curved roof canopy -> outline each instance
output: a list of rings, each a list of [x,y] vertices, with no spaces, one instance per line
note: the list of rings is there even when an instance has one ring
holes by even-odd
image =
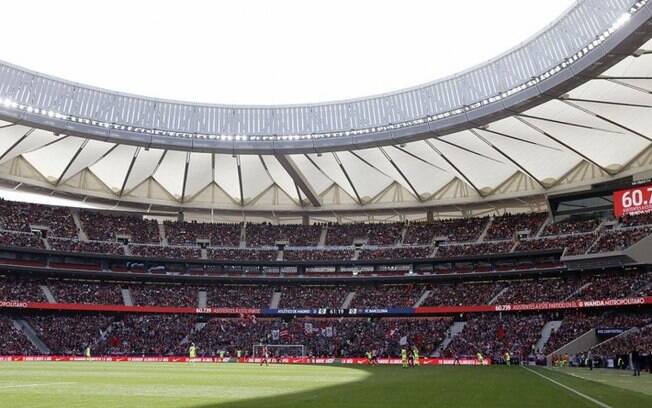
[[[323,104],[288,106],[230,106],[180,103],[115,93],[60,80],[4,63],[0,65],[0,177],[6,180],[81,195],[150,204],[232,210],[293,211],[429,207],[538,196],[552,190],[578,186],[620,175],[649,169],[652,121],[646,119],[652,106],[652,60],[648,54],[652,11],[647,1],[587,0],[578,2],[548,28],[525,43],[483,65],[436,82],[374,97]]]

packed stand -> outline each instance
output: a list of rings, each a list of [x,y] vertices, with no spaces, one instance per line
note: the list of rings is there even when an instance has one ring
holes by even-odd
[[[99,212],[81,211],[80,216],[84,230],[90,240],[99,241],[114,241],[119,237],[130,237],[130,242],[145,243],[160,243],[160,236],[158,224],[155,220],[147,220],[138,215],[110,215]]]
[[[78,230],[74,222],[70,209],[63,207],[58,207],[11,201],[7,201],[0,199],[0,229],[24,232],[31,232],[31,226],[38,226],[47,227],[49,236],[69,238],[77,238],[78,234]]]
[[[529,231],[530,236],[534,236],[539,230],[541,226],[548,216],[548,213],[522,213],[518,214],[507,214],[495,217],[494,218],[487,232],[485,240],[511,240],[517,232],[524,231]]]
[[[38,354],[38,351],[21,330],[16,329],[7,316],[0,315],[0,355],[33,355]]]
[[[636,349],[640,351],[645,351],[652,352],[652,325],[649,325],[649,320],[647,325],[633,331],[624,333],[607,341],[600,344],[592,349],[593,354],[606,357],[611,356],[628,355],[632,350]]]
[[[173,222],[165,220],[164,225],[166,237],[170,245],[197,245],[199,240],[205,241],[209,241],[211,246],[228,247],[238,247],[240,243],[242,224],[216,223],[205,223],[193,221],[189,222],[183,221],[179,221]]]
[[[565,249],[565,255],[580,255],[586,253],[598,235],[589,233],[587,234],[568,235],[562,236],[523,240],[519,241],[518,245],[515,250],[515,252],[523,252],[538,251],[558,249]]]
[[[39,314],[31,316],[27,319],[30,324],[35,330],[37,334],[54,355],[81,355],[85,347],[88,346],[93,347],[100,342],[113,318],[111,316],[103,314],[72,314],[68,315],[56,314]]]
[[[632,227],[645,226],[652,225],[652,212],[647,212],[649,213],[644,213],[632,215],[625,215],[619,219],[620,227]]]
[[[48,302],[39,285],[44,283],[42,282],[25,279],[15,279],[6,277],[4,278],[0,278],[0,300],[9,301],[32,302]]]
[[[27,247],[43,249],[45,248],[43,241],[40,237],[32,233],[0,231],[0,247],[15,247],[19,248],[23,247]]]
[[[544,279],[538,279],[508,282],[508,289],[498,298],[496,303],[503,304],[519,304],[562,301],[568,298],[584,284],[586,280],[581,280],[573,278],[548,278]]]
[[[428,287],[430,294],[420,306],[450,306],[473,305],[485,305],[503,289],[505,285],[494,282],[482,282],[476,283],[470,282],[468,283],[454,283],[432,284]]]
[[[546,354],[554,352],[571,341],[584,334],[591,329],[602,327],[628,329],[634,327],[641,327],[649,322],[649,315],[634,313],[623,313],[607,312],[603,314],[591,314],[577,311],[568,313],[563,316],[562,324],[557,330],[552,332],[550,337],[545,346],[545,350]]]
[[[280,288],[281,295],[279,307],[286,308],[340,308],[349,291],[348,287],[338,286],[288,286]]]
[[[419,299],[424,291],[423,285],[404,284],[406,285],[384,285],[360,286],[355,288],[355,294],[350,307],[355,308],[380,308],[403,307],[412,307]]]
[[[55,299],[59,303],[96,304],[109,304],[118,305],[123,304],[121,289],[118,284],[110,283],[103,283],[76,281],[70,281],[48,280],[47,285]]]
[[[350,224],[328,224],[326,243],[327,246],[347,246],[352,245],[355,240],[364,240],[371,245],[394,245],[399,242],[404,223],[380,223],[376,224],[358,223],[352,223]]]
[[[413,247],[380,248],[376,249],[363,249],[360,253],[358,259],[363,260],[396,259],[427,258],[431,256],[433,251],[433,247],[418,247]]]
[[[183,285],[169,285],[144,284],[140,285],[132,285],[128,287],[133,301],[135,305],[146,306],[161,306],[184,307],[197,307],[198,303],[198,288],[193,286]]]
[[[152,356],[171,355],[186,355],[185,348],[181,346],[182,340],[191,332],[194,325],[194,319],[191,315],[133,314],[118,318],[112,323],[111,331],[100,346],[103,354],[112,355],[148,355]]]
[[[454,257],[477,256],[500,254],[509,253],[514,245],[513,241],[499,241],[495,242],[485,242],[476,244],[456,245],[442,245],[438,247],[436,254],[437,257]]]
[[[615,299],[644,296],[652,293],[652,272],[632,272],[620,275],[618,274],[610,275],[597,275],[592,277],[587,281],[591,284],[574,295],[571,299],[592,300]]]
[[[440,220],[430,223],[418,223],[410,224],[406,234],[405,243],[410,244],[415,244],[424,242],[423,243],[429,243],[437,238],[441,238],[447,241],[460,243],[477,241],[489,221],[489,217],[471,217],[473,218],[450,219]]]
[[[344,261],[352,259],[354,253],[353,250],[347,249],[331,249],[327,250],[283,250],[283,259],[287,261],[315,261],[338,260]]]
[[[590,250],[590,253],[598,253],[624,250],[652,233],[652,227],[645,228],[625,229],[619,229],[607,231],[603,231],[597,241]]]
[[[48,241],[52,250],[63,252],[96,253],[115,255],[124,255],[124,246],[116,242],[96,241],[84,241],[65,239],[53,239],[49,238]]]
[[[255,247],[274,246],[277,241],[287,242],[292,246],[302,247],[307,246],[318,246],[321,234],[322,226],[318,224],[308,225],[274,225],[266,223],[258,224],[252,223],[248,223],[245,230],[247,247]]]
[[[237,249],[215,248],[208,248],[207,255],[210,260],[231,261],[277,261],[278,250],[259,250]]]
[[[288,321],[277,319],[227,319],[213,318],[201,331],[192,333],[189,339],[198,346],[201,355],[216,356],[221,350],[233,358],[239,349],[244,355],[250,355],[249,351],[253,344],[303,344],[306,348],[306,354],[318,357],[356,357],[363,356],[368,352],[372,352],[380,357],[397,357],[404,344],[418,347],[421,355],[427,356],[433,353],[444,338],[444,333],[450,325],[450,318],[433,318],[411,319],[389,318],[378,319],[360,318],[337,319],[331,318],[316,319],[308,318],[299,318]],[[274,348],[269,348],[273,357],[276,353]]]
[[[207,301],[209,307],[234,307],[257,308],[265,308],[269,307],[275,288],[266,286],[230,285],[222,285],[220,286],[213,286],[206,288],[207,292]]]
[[[527,360],[527,356],[536,353],[536,344],[540,337],[541,331],[547,320],[543,315],[506,315],[500,316],[492,314],[485,314],[470,319],[466,324],[462,332],[454,337],[446,349],[445,354],[451,356],[474,356],[479,352],[495,361],[502,359],[504,353],[508,352],[522,361]]]
[[[563,235],[580,234],[592,232],[596,230],[600,224],[600,219],[577,220],[573,219],[569,219],[546,225],[542,233],[542,236],[556,236]]]
[[[165,258],[168,259],[184,259],[188,260],[193,259],[199,259],[201,256],[201,250],[196,247],[166,246],[147,245],[129,245],[129,249],[132,255],[140,257]]]

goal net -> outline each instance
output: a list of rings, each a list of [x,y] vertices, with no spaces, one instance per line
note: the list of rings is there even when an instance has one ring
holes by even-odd
[[[267,347],[269,358],[284,357],[305,357],[305,346],[298,344],[289,345],[269,344],[254,344],[252,351],[252,356],[255,358],[263,358],[264,348]]]

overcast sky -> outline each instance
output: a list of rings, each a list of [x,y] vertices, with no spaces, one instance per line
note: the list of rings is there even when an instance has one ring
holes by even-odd
[[[338,0],[318,1],[240,0],[234,1],[180,0],[43,1],[4,1],[1,29],[0,59],[38,71],[92,85],[143,95],[201,102],[259,104],[315,102],[370,95],[428,82],[480,63],[516,45],[541,29],[575,2],[568,0],[492,0],[420,1],[406,0],[386,1]]]

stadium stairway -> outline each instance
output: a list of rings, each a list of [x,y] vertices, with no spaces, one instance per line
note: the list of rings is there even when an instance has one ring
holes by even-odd
[[[326,239],[328,227],[325,225],[324,225],[321,230],[318,247],[324,247],[326,244]]]
[[[507,286],[502,289],[494,296],[489,300],[488,304],[491,305],[495,304],[503,294],[504,294],[509,290],[509,286]]]
[[[43,244],[45,249],[47,250],[51,250],[51,247],[48,240],[45,238],[41,238],[41,240]]]
[[[442,342],[439,346],[436,351],[440,356],[444,350],[445,351],[448,346],[456,336],[460,334],[464,329],[467,322],[454,322],[446,332],[446,336]]]
[[[239,248],[245,248],[246,246],[246,223],[243,223],[241,226]]]
[[[483,242],[488,232],[488,231],[492,224],[493,220],[493,218],[490,218],[482,232],[479,237],[477,241],[478,242]]]
[[[348,293],[343,302],[341,308],[346,309],[351,305],[353,299],[354,299],[356,292],[354,291]]]
[[[39,285],[44,295],[48,302],[49,303],[57,303],[57,301],[47,285]]]
[[[207,294],[206,290],[199,290],[198,293],[198,302],[197,307],[200,308],[206,308],[207,306]]]
[[[71,212],[74,223],[77,228],[78,232],[78,239],[81,241],[88,241],[88,237],[83,228],[83,226],[79,216],[79,210],[77,209],[71,209]]]
[[[16,329],[21,331],[28,339],[41,353],[46,354],[50,354],[50,351],[46,344],[40,339],[33,328],[23,319],[16,318],[12,319],[12,323]]]
[[[134,305],[132,297],[129,289],[127,288],[122,288],[121,291],[122,296],[124,305],[127,306],[132,306]]]
[[[539,229],[534,236],[534,238],[540,238],[543,232],[547,226],[553,222],[553,220],[550,216],[548,217],[547,217],[541,225]]]
[[[573,340],[556,350],[553,351],[546,356],[547,364],[550,365],[552,364],[552,356],[556,354],[565,354],[574,355],[585,351],[590,349],[598,344],[599,342],[595,329],[592,329]]]
[[[563,321],[556,320],[554,321],[549,321],[545,324],[543,328],[539,339],[536,344],[536,350],[544,350],[547,343],[553,331],[556,331],[561,325]]]
[[[420,307],[427,298],[431,295],[431,291],[429,290],[425,290],[417,301],[413,306],[414,307]]]
[[[201,256],[200,254],[201,259],[206,260],[208,259],[208,252],[206,248],[201,248],[200,250],[201,254]]]
[[[280,302],[282,294],[281,292],[274,292],[271,299],[269,308],[275,309],[279,307],[278,306]]]
[[[587,282],[576,290],[563,299],[563,301],[566,301],[573,298],[573,297],[582,292],[591,285],[591,282]]]
[[[168,246],[168,241],[166,235],[165,227],[164,223],[160,222],[157,222],[160,238],[161,242],[161,246]]]

